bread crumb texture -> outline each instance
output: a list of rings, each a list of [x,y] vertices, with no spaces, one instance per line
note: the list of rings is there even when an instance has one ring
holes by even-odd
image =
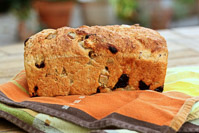
[[[153,90],[161,92],[163,89],[164,81],[167,67],[168,53],[166,42],[164,38],[156,31],[136,25],[129,26],[123,25],[115,25],[113,26],[83,26],[76,28],[63,27],[56,30],[52,29],[46,29],[32,36],[25,42],[24,63],[27,76],[27,80],[29,88],[29,92],[31,96],[61,96],[73,94],[89,95],[97,93],[108,92],[122,90]]]

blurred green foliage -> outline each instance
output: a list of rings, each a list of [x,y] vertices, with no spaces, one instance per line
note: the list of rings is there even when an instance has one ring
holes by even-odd
[[[16,15],[19,20],[26,20],[29,16],[31,8],[31,4],[32,0],[10,0],[11,6],[11,11]]]
[[[44,0],[42,1],[54,2],[59,2],[72,1],[76,1],[74,0]]]
[[[127,23],[138,23],[144,26],[150,26],[151,18],[151,17],[153,13],[153,9],[150,9],[150,7],[155,6],[160,6],[158,1],[157,4],[155,1],[145,0],[109,0],[109,1],[114,8],[117,16],[118,16],[118,18]],[[169,10],[169,7],[172,13],[172,16],[170,21],[183,20],[181,19],[186,18],[192,15],[195,9],[193,8],[195,8],[198,1],[199,0],[172,0],[172,6],[171,4],[168,8]],[[149,9],[147,6],[147,9],[144,9],[142,5],[139,5],[143,3],[148,3],[149,5]],[[160,2],[163,1],[165,0],[160,0]],[[153,4],[152,6],[149,4]],[[160,11],[161,13],[161,10]]]
[[[129,20],[131,20],[135,13],[138,7],[138,5],[137,0],[110,0],[108,1],[112,4],[116,11],[118,17],[122,19]]]
[[[173,19],[176,20],[177,20],[187,17],[190,13],[192,9],[195,5],[197,1],[198,0],[174,0],[173,7],[172,6],[173,12]]]

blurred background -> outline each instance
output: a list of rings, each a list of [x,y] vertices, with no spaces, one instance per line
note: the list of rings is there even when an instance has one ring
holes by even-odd
[[[178,27],[196,26],[199,25],[199,0],[0,0],[0,45],[6,45],[15,43],[23,41],[31,35],[45,28],[57,28],[65,26],[76,27],[83,25],[103,25],[124,24],[128,24],[130,25],[138,23],[142,26],[148,27],[156,30],[161,29],[166,29]]]

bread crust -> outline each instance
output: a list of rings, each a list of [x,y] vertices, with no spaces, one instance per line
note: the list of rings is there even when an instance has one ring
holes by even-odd
[[[27,80],[29,88],[29,92],[31,96],[62,96],[72,94],[90,95],[99,92],[108,92],[123,88],[123,90],[148,90],[146,89],[161,91],[163,90],[164,81],[167,67],[168,53],[166,42],[164,38],[157,32],[153,30],[136,25],[129,26],[127,25],[116,25],[112,26],[83,26],[75,29],[75,28],[64,27],[56,30],[52,29],[46,29],[30,37],[25,46],[24,59],[25,68],[27,76]]]

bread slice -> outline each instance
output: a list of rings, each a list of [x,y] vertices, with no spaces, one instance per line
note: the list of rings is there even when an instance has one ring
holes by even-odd
[[[163,89],[164,81],[167,67],[168,53],[166,42],[164,38],[156,31],[136,25],[128,26],[130,25],[115,25],[111,26],[83,26],[75,29],[75,28],[64,27],[56,30],[52,29],[46,29],[30,37],[25,43],[24,61],[30,96],[62,96],[72,94],[88,95],[101,92],[108,92],[116,90],[153,90],[161,92]]]

